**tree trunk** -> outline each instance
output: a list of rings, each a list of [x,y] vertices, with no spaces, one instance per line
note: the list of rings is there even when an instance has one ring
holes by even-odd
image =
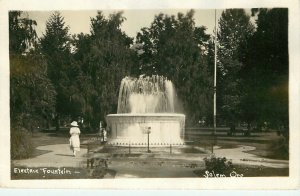
[[[59,131],[60,125],[60,118],[59,114],[57,114],[55,119],[56,131]]]
[[[251,123],[249,122],[247,122],[247,130],[250,131],[251,127]]]

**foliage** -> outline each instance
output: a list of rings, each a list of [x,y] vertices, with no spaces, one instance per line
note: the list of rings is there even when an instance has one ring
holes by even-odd
[[[272,128],[283,129],[288,132],[288,68],[289,64],[288,57],[288,9],[283,9],[276,8],[272,9],[253,9],[253,14],[256,14],[257,18],[257,29],[253,36],[247,41],[248,49],[245,53],[246,58],[244,60],[245,67],[242,71],[242,73],[244,80],[243,86],[245,90],[245,95],[242,99],[243,105],[243,118],[256,123],[269,122]]]
[[[220,157],[210,156],[212,157],[207,157],[203,159],[205,163],[206,170],[210,172],[213,172],[219,174],[223,174],[227,175],[232,171],[233,167],[232,162],[227,160],[226,157]]]
[[[170,16],[162,14],[157,15],[149,28],[142,28],[140,32],[137,35],[137,44],[141,47],[139,55],[140,66],[138,74],[155,75],[162,75],[168,78],[174,83],[177,93],[177,95],[182,104],[184,111],[180,111],[180,107],[177,111],[186,113],[188,122],[196,122],[203,117],[210,118],[207,114],[209,114],[211,109],[210,105],[212,97],[212,76],[208,66],[206,54],[207,54],[208,41],[210,36],[205,33],[206,28],[202,26],[200,27],[195,27],[195,23],[193,17],[194,13],[193,9],[185,14],[178,13],[176,18],[174,15]]]
[[[71,73],[76,71],[76,67],[72,66],[71,45],[70,36],[68,32],[70,28],[65,25],[64,19],[59,12],[54,12],[51,16],[46,23],[46,31],[44,35],[40,40],[40,48],[42,53],[45,57],[47,64],[47,74],[51,81],[57,93],[55,110],[56,128],[58,131],[60,123],[60,118],[63,116],[67,116],[73,112],[72,109],[77,108],[70,101],[71,93],[70,89],[76,89],[76,86],[73,86]]]
[[[37,25],[35,21],[27,18],[22,18],[23,12],[11,11],[9,14],[9,20],[10,46],[9,50],[10,54],[10,102],[11,136],[11,156],[13,159],[18,158],[27,158],[34,151],[31,142],[31,137],[29,133],[33,131],[33,129],[39,126],[45,126],[45,120],[49,119],[54,110],[56,92],[55,91],[52,84],[47,75],[45,61],[32,47],[37,45],[36,34],[34,27]]]
[[[241,59],[245,58],[243,52],[246,49],[247,45],[245,44],[252,35],[254,31],[254,27],[250,20],[250,16],[247,15],[243,9],[227,9],[223,11],[221,17],[219,21],[218,42],[218,67],[217,84],[218,110],[220,114],[221,112],[222,119],[226,120],[228,125],[231,124],[233,130],[235,125],[240,118],[241,109],[240,107],[241,101],[241,97],[243,94],[243,88],[241,84],[242,79],[240,72],[243,66]]]
[[[76,62],[81,68],[79,84],[80,83],[79,90],[85,95],[88,110],[84,110],[86,119],[89,119],[94,127],[98,126],[99,121],[104,119],[107,114],[117,112],[118,92],[121,81],[124,77],[131,74],[131,69],[136,63],[136,53],[129,47],[132,42],[132,38],[129,38],[120,28],[125,19],[120,12],[110,15],[107,20],[100,11],[97,15],[95,18],[91,18],[91,35],[78,34],[75,38],[75,44],[76,50],[74,55]]]
[[[25,56],[17,55],[11,55],[10,62],[10,102],[11,136],[11,155],[13,159],[18,158],[27,158],[32,154],[33,150],[31,142],[31,135],[28,133],[39,127],[46,127],[48,124],[54,111],[56,93],[52,84],[47,77],[45,69],[41,59],[30,55]]]
[[[64,19],[61,15],[60,12],[54,12],[47,21],[46,24],[46,31],[44,35],[40,40],[41,44],[42,52],[43,52],[48,56],[53,56],[58,55],[58,53],[66,54],[68,54],[69,51],[70,53],[70,44],[69,27],[65,25]]]
[[[21,159],[28,158],[32,155],[34,148],[31,141],[31,136],[27,129],[23,128],[19,126],[13,126],[11,130],[11,159]]]
[[[36,22],[26,17],[23,12],[15,11],[9,12],[11,94],[11,110],[12,124],[21,121],[23,126],[30,131],[35,126],[49,124],[54,117],[58,129],[60,120],[64,117],[76,118],[82,116],[88,126],[97,127],[100,120],[104,121],[106,114],[115,113],[117,109],[119,84],[124,76],[137,76],[141,74],[152,75],[162,75],[173,81],[177,92],[176,112],[186,113],[187,125],[194,125],[200,118],[212,123],[213,95],[213,81],[214,45],[212,37],[206,33],[206,26],[195,26],[193,9],[185,14],[180,13],[170,16],[162,13],[156,16],[150,26],[142,28],[138,33],[135,42],[122,31],[121,26],[125,20],[121,12],[110,15],[107,19],[100,11],[91,21],[91,27],[90,34],[69,35],[69,27],[65,24],[64,19],[59,12],[54,12],[47,22],[45,33],[38,43],[35,30]],[[251,9],[256,18],[256,25],[251,24],[249,16],[241,9],[227,9],[222,14],[219,22],[218,43],[217,102],[218,120],[223,119],[229,124],[234,124],[241,121],[254,124],[270,123],[272,128],[288,131],[288,9]]]
[[[36,45],[36,41],[37,35],[35,30],[35,26],[37,25],[36,21],[25,17],[23,17],[23,12],[19,11],[10,11],[9,14],[9,48],[10,54],[21,54],[25,52],[27,52],[31,49]]]
[[[16,55],[12,55],[10,61],[10,81],[11,87],[10,92],[11,102],[10,100],[11,108],[11,119],[13,124],[16,121],[23,121],[22,125],[31,131],[33,126],[43,123],[43,119],[50,119],[54,111],[56,93],[54,88],[51,82],[48,78],[46,72],[46,68],[43,59],[35,55],[28,55],[24,56]]]
[[[269,158],[277,159],[281,159],[288,160],[289,158],[289,138],[285,136],[283,137],[282,137],[278,140],[273,141],[273,142],[269,147],[274,153],[270,155],[272,156]]]

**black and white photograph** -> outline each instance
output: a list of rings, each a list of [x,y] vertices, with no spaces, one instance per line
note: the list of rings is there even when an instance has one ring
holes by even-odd
[[[292,15],[290,6],[281,6],[212,7],[206,8],[198,6],[170,7],[134,9],[116,7],[85,9],[19,9],[8,9],[5,14],[8,20],[8,76],[9,130],[5,130],[9,141],[7,148],[9,152],[9,179],[14,183],[35,180],[46,182],[50,180],[91,180],[95,182],[153,179],[168,180],[209,180],[266,179],[269,183],[273,179],[289,179],[298,168],[291,165],[292,132],[300,131],[291,126],[291,84],[291,58],[294,54],[290,49],[290,41]]]

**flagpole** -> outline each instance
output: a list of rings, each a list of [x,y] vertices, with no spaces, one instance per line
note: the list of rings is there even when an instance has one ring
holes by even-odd
[[[214,42],[215,50],[214,55],[215,53],[214,58],[214,114],[213,118],[214,128],[214,133],[212,134],[216,135],[216,90],[217,92],[216,86],[216,82],[217,66],[217,19],[216,12],[217,12],[215,8],[215,38]]]

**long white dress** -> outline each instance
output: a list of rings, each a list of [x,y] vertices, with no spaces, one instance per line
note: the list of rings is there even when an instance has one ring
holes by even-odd
[[[70,136],[71,134],[70,141],[70,146],[72,150],[76,151],[80,151],[80,141],[79,137],[80,133],[80,129],[77,127],[71,127],[70,130]]]

